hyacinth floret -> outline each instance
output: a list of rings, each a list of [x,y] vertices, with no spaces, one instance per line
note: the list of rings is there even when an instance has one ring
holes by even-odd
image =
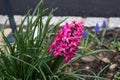
[[[78,46],[79,46],[81,41],[83,30],[84,32],[83,26],[83,22],[79,21],[81,22],[74,21],[70,24],[66,23],[59,31],[55,38],[53,42],[49,47],[49,50],[51,54],[52,52],[55,57],[60,56],[64,56],[64,59],[66,63],[69,63],[71,59],[75,56],[77,49],[78,51]]]

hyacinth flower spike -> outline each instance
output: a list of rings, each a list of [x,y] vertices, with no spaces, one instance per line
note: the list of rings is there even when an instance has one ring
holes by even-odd
[[[87,36],[87,31],[84,29],[83,35],[82,33],[83,38],[86,38]]]
[[[99,24],[97,23],[94,29],[97,34],[100,30]]]
[[[105,20],[104,19],[102,26],[102,28],[104,28],[102,32],[101,43],[102,46],[103,44],[104,39],[107,29],[107,24]]]
[[[67,24],[63,26],[58,33],[55,38],[53,42],[50,46],[49,49],[50,53],[53,53],[54,57],[64,57],[64,61],[68,64],[70,63],[71,59],[75,56],[76,52],[78,49],[78,47],[81,41],[82,35],[84,29],[83,28],[83,22],[79,21],[81,22],[74,21],[70,24],[66,23]]]
[[[97,36],[97,35],[100,31],[100,28],[98,23],[97,23],[94,29],[95,33],[96,33],[95,37],[99,45],[101,43]]]
[[[102,28],[106,28],[107,25],[105,19],[102,24]]]

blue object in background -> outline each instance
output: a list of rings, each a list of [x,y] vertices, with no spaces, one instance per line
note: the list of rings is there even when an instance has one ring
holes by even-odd
[[[86,38],[87,36],[87,31],[84,29],[83,35],[82,33],[83,38]]]
[[[104,20],[102,24],[102,28],[106,28],[107,24],[105,20]]]
[[[11,32],[7,37],[8,41],[11,43],[15,42],[15,38],[13,37],[13,33]],[[26,32],[23,32],[23,37],[24,37]]]
[[[11,43],[15,42],[15,40],[13,36],[12,31],[7,37],[8,41]]]
[[[99,25],[98,23],[97,23],[94,29],[97,34],[100,30]]]

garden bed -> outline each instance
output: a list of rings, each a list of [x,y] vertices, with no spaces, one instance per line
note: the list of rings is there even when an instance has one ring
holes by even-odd
[[[51,19],[52,19],[53,15],[52,13],[56,10],[54,8],[49,15],[44,25],[43,22],[43,15],[46,13],[47,9],[43,9],[43,1],[41,0],[41,1],[36,8],[33,14],[32,13],[32,18],[29,17],[30,13],[28,12],[26,16],[21,23],[18,30],[14,33],[10,35],[12,36],[14,41],[10,42],[4,33],[4,29],[1,29],[0,32],[2,34],[3,40],[4,41],[0,49],[0,80],[111,80],[109,79],[116,80],[120,80],[120,33],[120,29],[111,29],[113,30],[108,29],[107,30],[108,26],[105,20],[103,22],[101,28],[97,22],[96,25],[92,30],[85,27],[82,21],[73,20],[71,23],[67,23],[61,27],[60,28],[60,24],[65,21],[63,21],[54,25],[49,24]],[[24,31],[24,23],[26,19],[27,21],[27,26]],[[36,13],[38,15],[36,19],[32,21]]]
[[[83,57],[80,59],[79,59],[72,64],[67,67],[66,70],[68,72],[74,71],[81,70],[77,72],[79,73],[77,74],[92,75],[96,74],[102,77],[111,79],[112,80],[117,80],[119,79],[115,79],[115,74],[117,74],[117,72],[120,72],[120,48],[120,44],[117,44],[113,46],[112,42],[115,36],[116,35],[118,34],[117,38],[116,36],[116,41],[120,42],[120,29],[118,28],[114,29],[111,29],[107,30],[106,34],[105,35],[105,42],[107,41],[110,43],[106,44],[110,47],[115,47],[111,49],[114,51],[110,52],[102,52],[98,53],[95,57],[90,55],[90,56]],[[95,50],[107,48],[108,47],[102,46],[98,46],[93,43],[93,45],[91,47],[97,48]],[[95,80],[92,78],[86,78],[86,80]],[[100,39],[101,32],[97,35]],[[92,29],[87,29],[90,30]],[[115,46],[118,45],[119,45],[119,46]]]
[[[120,28],[116,28],[112,29],[108,29],[105,34],[104,39],[103,43],[104,42],[108,42],[105,47],[104,45],[99,46],[95,43],[93,42],[90,49],[92,50],[107,49],[111,48],[112,51],[110,52],[101,52],[96,54],[98,55],[92,55],[83,57],[79,59],[73,63],[69,65],[68,66],[65,70],[65,72],[77,71],[78,74],[82,75],[86,75],[95,76],[94,74],[95,74],[100,77],[109,78],[107,79],[118,80],[114,78],[116,77],[114,76],[118,73],[116,72],[120,72],[120,44],[114,43],[114,41],[116,42],[120,42]],[[86,30],[89,31],[94,34],[95,32],[94,33],[94,28],[87,28],[86,26]],[[98,39],[100,39],[102,34],[102,31],[100,31],[97,35]],[[94,80],[94,78],[86,78],[86,80]],[[8,32],[9,28],[8,30],[5,30],[5,33]],[[82,53],[77,53],[80,54]],[[79,71],[77,70],[81,70]]]

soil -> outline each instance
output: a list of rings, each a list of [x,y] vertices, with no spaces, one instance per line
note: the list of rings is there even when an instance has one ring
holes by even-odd
[[[87,56],[80,59],[73,63],[74,64],[68,65],[70,66],[66,68],[66,71],[70,72],[71,71],[75,71],[80,69],[84,69],[77,72],[78,74],[87,75],[91,75],[93,76],[90,71],[95,72],[93,73],[97,74],[102,70],[103,70],[99,75],[99,77],[102,77],[107,78],[111,80],[117,80],[119,79],[115,79],[114,76],[117,72],[120,72],[120,51],[116,48],[114,48],[112,52],[106,52],[108,53],[103,52],[96,55],[97,57],[97,59],[92,56]],[[110,40],[111,38],[111,41],[109,41],[108,45],[111,47],[112,44],[109,42],[113,41],[112,39],[117,33],[118,35],[116,39],[116,41],[119,41],[120,43],[120,29],[117,28],[115,29],[108,30],[105,36],[105,40]],[[97,49],[100,48],[98,49],[104,48],[102,49],[106,48],[103,46],[97,47],[96,45],[96,49]],[[95,80],[92,78],[87,78],[84,80]],[[102,34],[100,33],[97,35],[99,36]]]

